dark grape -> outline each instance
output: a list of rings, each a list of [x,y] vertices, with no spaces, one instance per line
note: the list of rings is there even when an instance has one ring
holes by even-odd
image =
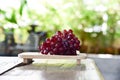
[[[66,31],[68,30],[64,30],[63,32],[59,31],[57,31],[55,35],[54,35],[50,38],[46,39],[45,42],[43,42],[41,46],[39,48],[40,52],[43,54],[47,55],[48,53],[52,55],[77,55],[76,50],[79,50],[80,48],[80,42],[76,36],[74,35],[72,30],[70,29],[71,30]]]

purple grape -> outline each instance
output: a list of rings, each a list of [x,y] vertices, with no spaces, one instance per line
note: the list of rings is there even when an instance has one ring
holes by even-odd
[[[68,30],[64,30],[63,32],[59,31],[57,31],[55,35],[54,35],[50,38],[46,39],[45,42],[43,42],[41,46],[39,48],[40,52],[43,54],[47,55],[48,53],[52,55],[78,55],[75,53],[77,52],[75,51],[80,49],[80,42],[76,36],[74,35],[72,30],[70,29],[71,30],[66,31]]]

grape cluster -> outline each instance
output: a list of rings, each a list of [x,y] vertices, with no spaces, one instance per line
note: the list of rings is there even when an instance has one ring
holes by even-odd
[[[59,31],[57,31],[57,33],[53,36],[50,38],[46,39],[44,43],[39,47],[39,49],[42,54],[46,54],[47,56],[48,53],[52,55],[78,55],[75,53],[77,52],[75,51],[80,49],[80,42],[77,37],[74,36],[76,35],[74,35],[72,30],[70,29],[71,30],[66,31],[68,30],[64,30],[63,32]]]

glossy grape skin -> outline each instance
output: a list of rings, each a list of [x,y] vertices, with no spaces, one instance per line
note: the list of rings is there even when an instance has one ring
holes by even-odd
[[[47,55],[48,53],[52,55],[78,55],[75,53],[77,52],[75,51],[80,49],[80,42],[76,36],[74,35],[72,30],[70,29],[71,30],[66,31],[68,30],[64,30],[63,32],[59,31],[57,31],[55,35],[54,35],[50,38],[46,39],[44,43],[43,41],[43,43],[39,48],[41,53]]]

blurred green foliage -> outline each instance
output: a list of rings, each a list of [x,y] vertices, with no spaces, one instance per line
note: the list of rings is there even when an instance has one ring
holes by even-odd
[[[8,17],[4,14],[8,13],[1,9],[0,8],[0,13],[4,16],[3,20],[0,20],[0,22],[3,26],[4,25],[10,22],[11,23],[17,24],[20,27],[24,25],[19,24],[19,21],[23,19],[25,16],[23,15],[27,15],[27,19],[25,20],[30,20],[30,24],[29,22],[26,26],[25,24],[25,28],[20,28],[21,33],[22,31],[24,32],[23,36],[27,35],[28,37],[28,33],[24,31],[27,30],[28,30],[29,25],[36,21],[38,22],[39,27],[36,28],[36,31],[47,31],[49,36],[53,35],[56,31],[66,29],[72,29],[76,35],[81,41],[81,44],[82,48],[81,52],[103,53],[105,53],[107,52],[106,48],[109,50],[108,48],[112,48],[115,47],[114,44],[117,38],[118,40],[120,36],[120,31],[119,33],[120,27],[120,14],[119,10],[120,1],[118,0],[105,0],[108,2],[104,2],[104,0],[92,0],[95,2],[87,4],[86,0],[61,0],[57,2],[56,0],[48,1],[50,0],[44,0],[41,4],[41,0],[36,3],[40,3],[38,4],[42,6],[42,8],[40,7],[37,11],[29,7],[29,2],[26,1],[28,0],[21,0],[21,4],[18,10],[12,9],[11,10],[11,15],[12,16]],[[15,32],[19,34],[19,33],[18,29],[14,29],[16,30]],[[109,53],[119,53],[117,52],[112,52],[112,51]],[[25,40],[26,39],[22,40],[25,41]]]

